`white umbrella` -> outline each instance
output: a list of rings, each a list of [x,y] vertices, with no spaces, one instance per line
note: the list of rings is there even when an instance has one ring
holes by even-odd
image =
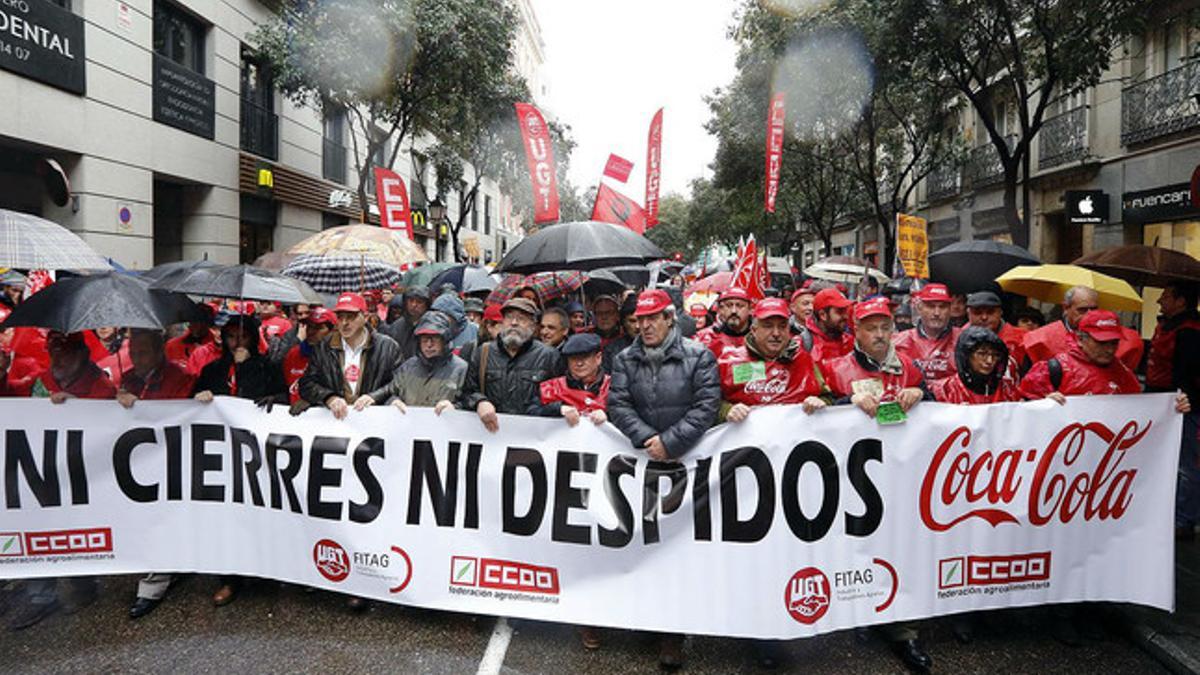
[[[807,276],[830,281],[846,283],[858,283],[865,275],[869,275],[879,281],[881,285],[891,280],[887,276],[875,268],[836,262],[826,262],[822,261],[809,266],[803,271]]]
[[[106,259],[97,253],[78,236],[60,225],[48,220],[28,214],[0,209],[0,267],[29,269],[66,270],[109,270],[113,268]]]

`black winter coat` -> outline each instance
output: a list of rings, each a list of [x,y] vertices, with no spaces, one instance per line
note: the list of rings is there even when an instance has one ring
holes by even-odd
[[[330,397],[340,396],[351,403],[358,397],[350,395],[342,368],[342,339],[340,333],[333,333],[314,348],[306,371],[299,381],[301,397],[313,406],[323,406]],[[368,342],[363,351],[363,366],[357,396],[368,394],[378,403],[384,403],[390,395],[388,389],[394,372],[401,362],[399,346],[389,337],[369,329]]]
[[[558,350],[535,340],[529,342],[514,356],[510,356],[498,338],[488,343],[485,380],[482,393],[480,389],[480,360],[485,350],[482,345],[475,347],[470,355],[462,397],[459,404],[462,409],[474,411],[480,402],[486,400],[492,403],[499,413],[516,414],[526,414],[528,403],[542,381],[563,375],[566,371],[564,358]]]
[[[711,351],[698,342],[682,338],[677,332],[657,372],[649,364],[640,338],[615,358],[607,410],[610,421],[639,449],[654,435],[659,435],[669,455],[676,458],[685,455],[714,422],[721,402],[721,391],[716,359]]]
[[[380,328],[379,332],[390,338],[398,347],[398,351],[400,355],[399,362],[402,363],[409,358],[417,354],[419,344],[414,332],[419,319],[413,321],[406,315],[392,323]]]
[[[280,368],[261,355],[253,352],[249,359],[236,366],[236,397],[257,401],[267,398],[274,398],[275,402],[287,404],[287,387]],[[229,384],[229,370],[233,360],[232,355],[226,354],[221,358],[206,365],[201,371],[193,387],[193,395],[203,391],[210,391],[215,395],[231,395]]]

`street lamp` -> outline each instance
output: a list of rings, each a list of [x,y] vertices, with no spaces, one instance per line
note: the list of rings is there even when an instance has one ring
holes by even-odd
[[[436,223],[440,223],[446,216],[446,206],[440,199],[440,195],[431,201],[428,206],[430,220]]]

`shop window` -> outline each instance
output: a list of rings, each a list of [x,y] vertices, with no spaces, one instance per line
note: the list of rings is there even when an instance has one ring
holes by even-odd
[[[181,66],[203,75],[205,71],[204,64],[204,48],[205,28],[202,23],[174,5],[160,0],[154,4],[153,27],[153,44],[154,52]]]
[[[277,206],[274,201],[249,195],[240,195],[239,262],[247,264],[252,263],[257,258],[273,249],[273,240],[277,217]]]

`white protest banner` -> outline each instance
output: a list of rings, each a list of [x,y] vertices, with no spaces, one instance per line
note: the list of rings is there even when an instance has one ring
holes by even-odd
[[[1159,394],[967,407],[920,402],[902,425],[882,426],[849,406],[805,415],[798,406],[755,409],[746,422],[712,429],[681,464],[649,461],[612,427],[502,415],[498,434],[488,434],[473,414],[373,408],[337,422],[323,409],[292,418],[284,410],[263,413],[244,400],[139,402],[128,412],[113,402],[4,399],[4,512],[0,528],[0,578],[186,570],[265,577],[421,607],[603,626],[746,637],[794,638],[851,627],[972,610],[1059,602],[1120,601],[1171,609],[1173,600],[1173,501],[1181,421],[1170,394]]]

